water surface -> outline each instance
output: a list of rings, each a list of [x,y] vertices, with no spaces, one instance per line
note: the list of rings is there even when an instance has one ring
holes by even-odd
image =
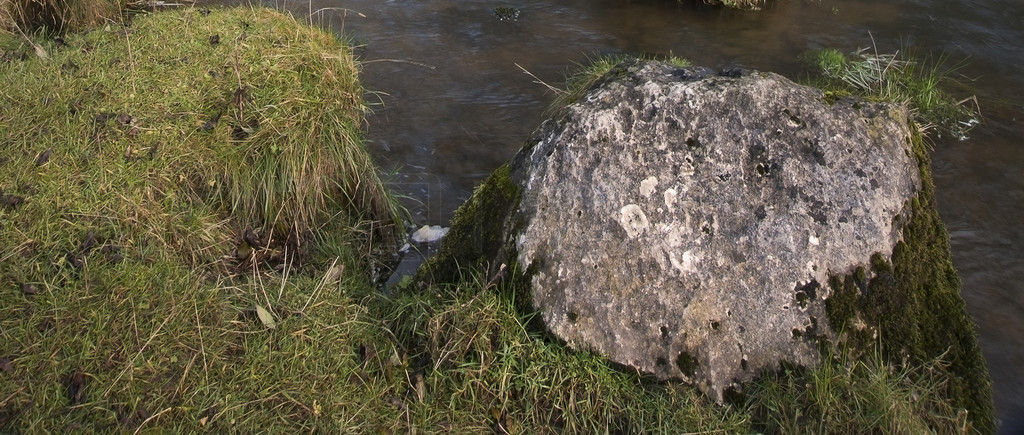
[[[537,124],[553,93],[538,81],[560,87],[566,69],[599,54],[674,54],[708,67],[740,67],[773,71],[795,78],[802,70],[800,54],[827,46],[849,51],[866,47],[889,53],[910,45],[923,53],[945,54],[950,64],[967,63],[958,72],[971,88],[981,106],[984,122],[964,141],[936,140],[933,159],[940,211],[951,235],[954,263],[962,278],[964,299],[979,326],[982,346],[990,367],[1003,433],[1024,433],[1024,377],[1020,368],[1024,363],[1024,228],[1024,144],[1024,2],[1013,0],[778,0],[761,12],[731,11],[673,0],[542,0],[320,0],[311,2],[276,2],[301,17],[312,16],[360,43],[364,85],[373,92],[367,99],[376,105],[367,130],[373,155],[396,174],[397,187],[422,203],[414,208],[418,224],[443,224],[485,176],[512,157]],[[516,22],[500,22],[492,13],[497,6],[519,7],[521,14]]]

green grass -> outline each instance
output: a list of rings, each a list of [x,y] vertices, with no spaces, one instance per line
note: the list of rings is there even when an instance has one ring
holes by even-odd
[[[717,405],[693,387],[677,382],[660,382],[590,353],[570,351],[535,326],[533,316],[522,311],[515,283],[484,284],[484,276],[471,272],[452,284],[431,286],[421,291],[405,293],[376,305],[382,324],[403,350],[401,359],[406,362],[408,425],[433,432],[451,426],[477,433],[503,426],[511,432],[730,433],[916,433],[931,431],[939,433],[967,433],[973,430],[966,413],[952,405],[945,381],[945,363],[941,358],[899,369],[886,365],[880,352],[858,360],[846,359],[851,350],[840,346],[826,363],[811,369],[789,366],[778,373],[765,373],[726,405]]]
[[[373,432],[696,432],[745,433],[765,429],[804,432],[926,427],[948,433],[964,424],[931,379],[868,366],[848,372],[841,363],[762,377],[743,400],[724,406],[713,404],[696,389],[676,382],[660,383],[589,353],[571,351],[538,329],[511,281],[488,285],[492,272],[446,268],[450,279],[385,297],[372,286],[368,269],[378,249],[386,250],[397,213],[359,142],[363,94],[349,48],[328,34],[266,9],[184,10],[140,17],[126,29],[116,24],[65,37],[66,45],[37,39],[49,56],[42,60],[21,36],[0,36],[0,49],[13,54],[0,64],[0,355],[0,432]],[[829,413],[838,398],[875,396],[888,398],[821,421],[799,417],[801,412]],[[869,405],[907,397],[921,400],[883,411],[885,421]],[[498,188],[499,199],[515,194]],[[809,390],[835,393],[809,396]]]
[[[823,89],[835,98],[847,95],[854,95],[877,101],[895,102],[905,104],[910,108],[919,126],[926,131],[936,128],[940,134],[948,134],[962,139],[968,130],[978,122],[975,108],[965,104],[974,100],[970,98],[960,101],[952,97],[946,90],[953,83],[951,78],[957,70],[956,66],[948,66],[944,57],[919,56],[911,50],[905,50],[894,53],[880,53],[866,48],[848,55],[836,49],[825,49],[807,56],[813,70],[812,84]]]
[[[946,364],[940,357],[918,366],[898,368],[885,364],[881,353],[877,352],[867,358],[852,359],[833,351],[826,363],[814,369],[787,367],[777,373],[763,377],[749,386],[747,405],[757,422],[758,431],[767,433],[969,433],[972,428],[968,421],[968,414],[957,409],[941,397],[948,397]]]
[[[129,28],[112,25],[65,37],[66,46],[44,39],[37,41],[50,56],[42,60],[22,36],[2,36],[0,46],[6,53],[24,53],[0,64],[0,307],[0,356],[6,364],[0,377],[0,430],[61,432],[78,427],[130,431],[139,427],[295,429],[310,426],[319,414],[343,422],[375,395],[349,388],[346,375],[359,367],[352,347],[377,337],[374,321],[365,319],[361,298],[373,291],[367,278],[374,251],[393,244],[396,212],[361,144],[362,94],[350,49],[329,33],[297,24],[291,17],[263,9],[186,10],[139,17]],[[256,306],[277,319],[271,331],[258,316]]]

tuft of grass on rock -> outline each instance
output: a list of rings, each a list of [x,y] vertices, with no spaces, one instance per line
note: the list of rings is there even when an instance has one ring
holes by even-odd
[[[737,9],[760,10],[765,4],[767,0],[707,0],[708,3],[713,4],[720,4],[724,6]]]
[[[617,67],[624,62],[635,60],[645,60],[656,59],[652,56],[644,56],[616,55],[605,55],[589,58],[583,63],[575,65],[566,75],[564,89],[559,89],[553,101],[546,112],[550,116],[567,106],[576,102]],[[688,67],[692,64],[687,60],[671,54],[657,59],[678,67]]]
[[[963,139],[967,131],[978,122],[976,109],[963,103],[974,101],[971,97],[959,102],[945,90],[957,68],[947,66],[944,57],[916,56],[913,52],[879,53],[875,50],[864,48],[848,55],[836,49],[826,49],[810,54],[807,58],[813,70],[812,84],[824,90],[834,97],[854,95],[872,100],[906,104],[924,131],[936,126],[940,134],[947,134]]]

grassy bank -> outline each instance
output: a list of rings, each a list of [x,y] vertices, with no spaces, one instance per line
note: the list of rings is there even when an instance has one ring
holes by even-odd
[[[46,60],[18,34],[0,37],[0,304],[0,432],[136,432],[411,432],[706,432],[747,433],[758,430],[840,433],[929,428],[948,434],[968,424],[944,398],[941,380],[907,374],[943,364],[940,359],[907,369],[893,369],[875,358],[850,371],[840,358],[815,370],[794,369],[765,377],[729,406],[715,405],[689,385],[656,382],[591,354],[572,352],[541,332],[516,298],[515,282],[488,284],[493,276],[470,269],[449,282],[387,297],[377,292],[368,278],[376,255],[387,251],[397,214],[360,142],[363,92],[349,48],[329,34],[265,9],[188,9],[139,17],[127,28],[115,23],[56,40],[37,38]]]
[[[352,347],[380,336],[359,302],[372,289],[367,273],[376,251],[394,241],[395,211],[361,142],[362,92],[350,50],[329,33],[301,25],[284,15],[261,9],[189,10],[138,17],[129,27],[110,25],[56,40],[42,37],[36,41],[48,55],[44,60],[21,35],[3,35],[0,69],[0,303],[0,430],[60,432],[80,427],[130,431],[139,427],[268,429],[314,425],[316,416],[352,415],[375,396],[338,381],[356,368]]]

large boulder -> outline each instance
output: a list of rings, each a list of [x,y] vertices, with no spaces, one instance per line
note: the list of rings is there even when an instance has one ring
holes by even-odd
[[[894,361],[921,361],[952,352],[952,372],[970,378],[953,387],[965,409],[991,420],[991,393],[972,324],[964,310],[955,273],[949,264],[948,241],[932,205],[927,157],[903,107],[852,100],[827,102],[821,92],[772,73],[707,70],[640,61],[619,65],[573,103],[543,124],[511,163],[493,174],[459,212],[439,256],[420,269],[420,281],[450,279],[461,266],[482,265],[496,278],[505,263],[550,332],[574,348],[590,350],[663,379],[684,379],[715,397],[784,362],[808,366],[820,362],[823,347],[848,338],[863,348],[882,335]]]
[[[612,359],[664,378],[682,378],[697,383],[719,398],[724,389],[784,360],[808,366],[818,361],[817,336],[832,337],[825,310],[828,274],[845,274],[868,262],[875,252],[889,256],[900,235],[906,205],[920,187],[905,109],[881,105],[826,104],[820,92],[767,72],[726,77],[649,62],[620,79],[610,81],[567,109],[564,118],[545,124],[512,165],[524,191],[519,211],[525,223],[515,236],[519,264],[537,264],[532,280],[533,301],[551,331],[574,347],[592,349]]]

